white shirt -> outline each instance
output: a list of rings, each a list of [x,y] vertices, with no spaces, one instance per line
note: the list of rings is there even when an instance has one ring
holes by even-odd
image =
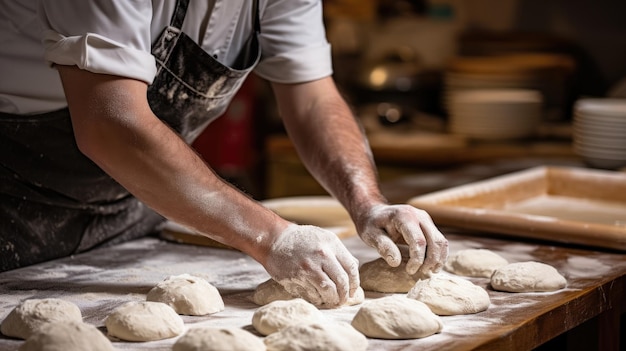
[[[67,106],[57,72],[49,64],[75,65],[91,72],[123,76],[151,83],[156,73],[156,63],[150,52],[151,45],[170,22],[176,0],[0,0],[0,111],[17,114],[28,114],[52,111]],[[326,39],[323,25],[321,0],[260,0],[261,33],[260,38],[262,57],[255,70],[258,75],[271,81],[286,83],[300,83],[332,75],[330,47]],[[226,65],[231,65],[253,28],[252,0],[190,0],[182,30],[210,54]]]

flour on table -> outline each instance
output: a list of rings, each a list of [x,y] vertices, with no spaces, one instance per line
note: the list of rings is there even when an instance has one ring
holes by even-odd
[[[408,261],[408,256],[403,256],[401,263],[398,267],[392,267],[382,258],[377,259],[363,264],[359,270],[361,283],[361,287],[366,291],[370,291],[386,293],[406,293],[411,289],[418,279],[423,277],[419,272],[412,275],[406,272],[406,265]]]
[[[0,326],[0,330],[4,335],[22,339],[26,339],[35,331],[45,323],[71,321],[82,322],[82,315],[80,310],[74,303],[60,299],[52,298],[44,299],[32,299],[26,300],[14,308],[4,320]]]
[[[218,328],[201,327],[188,330],[184,335],[179,338],[173,346],[172,351],[262,351],[266,349],[265,345],[262,339],[245,330],[237,328]]]
[[[500,268],[496,269],[491,277],[491,285],[493,289],[508,292],[542,292],[555,291],[564,288],[567,284],[566,279],[553,267],[543,263],[532,261],[512,263]]]
[[[252,319],[252,324],[255,329],[263,335],[269,335],[278,331],[290,325],[317,322],[324,322],[324,316],[319,309],[312,304],[301,298],[287,300],[280,300],[274,301],[257,309],[254,313]]]
[[[184,329],[184,323],[181,317],[169,306],[163,303],[147,301],[132,301],[124,304],[116,309],[106,318],[105,323],[109,335],[127,341],[151,341],[164,339],[174,337],[183,333]]]
[[[329,351],[366,351],[368,344],[367,338],[346,322],[337,322],[333,323],[320,323],[298,324],[290,326],[266,337],[264,341],[268,351],[316,351],[320,350]]]
[[[439,316],[433,313],[425,303],[403,296],[395,295],[380,298],[366,302],[359,310],[354,317],[352,321],[352,325],[367,337],[383,339],[412,339],[423,338],[441,332],[443,325],[442,321]]]
[[[290,300],[300,297],[291,294],[280,284],[272,279],[270,279],[258,285],[252,296],[252,301],[256,304],[262,306],[278,300]],[[355,292],[353,296],[349,298],[343,306],[350,306],[359,304],[364,301],[364,293],[363,289],[359,287]],[[317,306],[315,306],[323,309],[331,307],[324,304]],[[342,306],[333,306],[337,308]]]
[[[486,290],[481,287],[474,284],[470,281],[459,277],[441,274],[436,274],[427,279],[418,281],[412,289],[408,292],[407,297],[423,302],[437,315],[455,315],[472,314],[484,311],[490,306],[490,299]]]
[[[147,301],[161,302],[166,304],[173,308],[178,314],[185,315],[201,316],[216,313],[224,310],[224,303],[217,289],[212,285],[202,278],[187,274],[181,274],[183,275],[171,276],[159,283],[147,293]]]
[[[495,269],[507,265],[509,262],[504,258],[490,250],[484,249],[465,249],[457,252],[450,256],[444,266],[444,269],[448,272],[463,276],[476,277],[484,277],[489,278]]]
[[[19,351],[83,351],[87,350],[94,351],[115,351],[112,343],[95,326],[81,322],[75,321],[64,321],[60,322],[50,322],[43,325],[38,329],[20,346]]]

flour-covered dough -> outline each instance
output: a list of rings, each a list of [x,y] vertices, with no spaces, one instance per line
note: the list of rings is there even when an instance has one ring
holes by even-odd
[[[443,324],[439,316],[433,313],[425,303],[399,295],[392,295],[365,302],[361,307],[352,320],[352,325],[367,337],[383,339],[412,339],[423,338],[441,332]]]
[[[187,315],[199,316],[216,313],[224,310],[224,303],[217,289],[212,285],[202,278],[187,274],[170,276],[158,284],[147,293],[147,301],[161,302],[166,304],[173,308],[178,314]]]
[[[318,323],[300,324],[292,325],[266,337],[264,341],[269,351],[366,351],[368,344],[366,337],[353,328],[350,324],[343,322],[336,322],[334,323]]]
[[[20,346],[19,351],[113,351],[114,348],[111,342],[95,326],[78,321],[65,321],[59,322],[46,323],[39,328]]]
[[[447,271],[458,275],[472,277],[484,277],[489,278],[495,269],[507,265],[509,262],[504,258],[491,250],[485,249],[466,249],[458,251],[450,256],[445,263],[444,268]]]
[[[252,324],[255,329],[263,335],[269,335],[291,325],[318,322],[324,322],[324,316],[318,308],[305,300],[300,298],[286,300],[277,300],[272,302],[257,309],[254,313],[252,319]]]
[[[7,336],[23,339],[27,339],[36,330],[44,324],[50,322],[60,322],[71,321],[82,322],[82,315],[80,310],[74,303],[60,299],[54,298],[47,298],[45,299],[32,299],[26,300],[14,308],[4,320],[0,326],[0,331]]]
[[[423,302],[437,315],[458,315],[478,313],[487,309],[490,304],[490,299],[486,290],[468,280],[455,276],[440,274],[436,274],[427,279],[418,281],[412,289],[408,292],[407,297]]]
[[[262,351],[267,350],[262,339],[245,330],[237,328],[218,328],[202,327],[188,330],[184,335],[179,338],[173,346],[173,351]]]
[[[361,286],[364,290],[385,293],[406,293],[413,287],[417,280],[424,277],[419,272],[412,275],[406,272],[406,265],[408,261],[408,256],[404,256],[399,267],[391,267],[384,259],[380,258],[365,263],[359,268]]]
[[[295,296],[287,292],[285,288],[273,279],[270,279],[258,285],[252,296],[252,301],[256,304],[262,306],[278,300],[288,300],[298,298],[298,296]],[[363,289],[359,287],[355,292],[353,296],[349,298],[343,306],[350,306],[359,304],[364,301],[364,293]],[[342,307],[340,306],[330,306],[324,304],[316,306],[316,307],[324,309],[334,307]]]
[[[169,306],[163,303],[148,301],[134,301],[126,303],[115,310],[106,318],[105,323],[109,335],[128,341],[151,341],[164,339],[174,337],[180,335],[184,330],[184,324],[182,318]]]
[[[495,270],[491,278],[491,285],[493,289],[508,292],[542,292],[555,291],[566,287],[567,283],[566,279],[553,267],[543,263],[532,261],[512,263]]]

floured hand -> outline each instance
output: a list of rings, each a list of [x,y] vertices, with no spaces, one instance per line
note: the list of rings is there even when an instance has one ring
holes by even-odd
[[[292,224],[275,240],[271,247],[265,267],[269,274],[290,293],[301,297],[316,305],[338,306],[346,302],[349,296],[352,297],[359,286],[358,261],[349,252],[335,234],[327,230],[313,226]]]
[[[382,258],[392,267],[398,267],[401,262],[401,253],[396,243],[404,242],[408,245],[410,257],[405,269],[410,275],[418,272],[425,276],[429,276],[433,273],[440,271],[448,256],[448,241],[436,227],[428,213],[409,205],[376,205],[369,212],[356,223],[359,234],[363,241],[370,246],[377,249]]]

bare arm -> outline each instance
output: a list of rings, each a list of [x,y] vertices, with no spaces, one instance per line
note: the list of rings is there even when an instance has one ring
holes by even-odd
[[[331,77],[302,84],[272,84],[279,103],[279,110],[285,124],[287,131],[304,163],[317,180],[346,207],[351,216],[362,239],[369,245],[377,249],[380,255],[392,266],[398,266],[401,261],[401,253],[395,243],[404,241],[409,246],[410,258],[407,265],[407,271],[414,274],[418,270],[425,275],[440,270],[448,255],[448,242],[436,227],[427,213],[408,205],[389,205],[379,190],[373,158],[365,136],[346,103],[339,93]]]

